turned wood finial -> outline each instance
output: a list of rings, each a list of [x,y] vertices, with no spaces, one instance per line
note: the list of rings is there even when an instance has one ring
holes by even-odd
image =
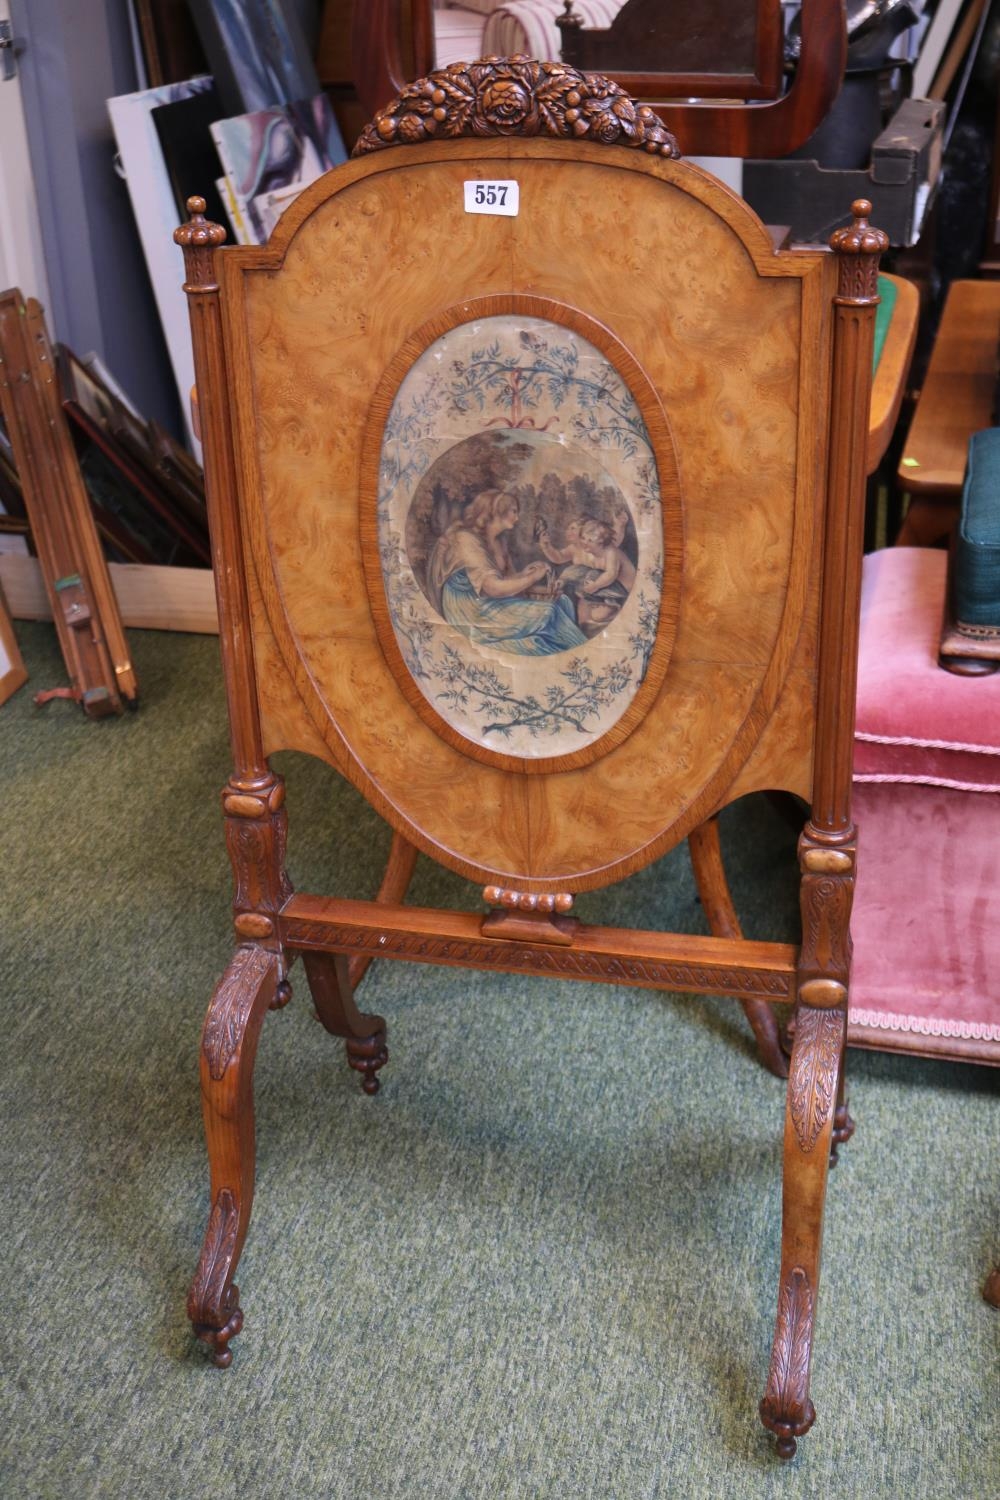
[[[359,138],[353,154],[357,156],[388,147],[462,137],[550,137],[629,147],[672,159],[680,156],[676,141],[649,106],[636,104],[616,83],[595,73],[583,73],[563,63],[536,61],[524,55],[503,58],[490,56],[471,63],[457,62],[405,86],[397,98],[377,114]]]
[[[202,292],[216,290],[217,284],[213,273],[214,250],[225,242],[227,235],[224,227],[205,218],[206,201],[198,195],[187,198],[186,205],[190,218],[173,232],[173,239],[184,251],[186,277],[185,292]]]
[[[556,23],[561,31],[571,30],[580,30],[583,26],[583,17],[574,11],[573,6],[574,0],[564,0],[564,13],[556,18]]]
[[[872,212],[872,203],[864,198],[852,202],[852,223],[834,232],[829,243],[840,258],[840,274],[837,302],[855,305],[864,305],[879,301],[877,286],[879,258],[889,246],[888,236],[882,231],[870,226],[869,217]]]

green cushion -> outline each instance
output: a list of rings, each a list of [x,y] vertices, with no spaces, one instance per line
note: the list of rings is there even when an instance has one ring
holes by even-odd
[[[955,552],[953,609],[958,624],[982,627],[1000,627],[1000,428],[990,428],[971,437]]]
[[[876,315],[873,356],[873,372],[877,369],[883,350],[887,333],[893,314],[898,293],[895,283],[881,274],[878,279],[878,290],[881,300],[877,308]]]

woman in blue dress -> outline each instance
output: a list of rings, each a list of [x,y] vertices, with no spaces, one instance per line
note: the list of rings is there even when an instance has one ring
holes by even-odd
[[[505,534],[513,529],[520,515],[517,497],[500,489],[484,490],[473,499],[462,518],[452,524],[438,540],[428,560],[428,584],[433,599],[442,616],[476,644],[490,646],[513,655],[542,656],[582,646],[588,639],[578,627],[570,601],[561,596],[537,599],[524,596],[551,575],[545,561],[532,562],[518,572],[514,570]]]

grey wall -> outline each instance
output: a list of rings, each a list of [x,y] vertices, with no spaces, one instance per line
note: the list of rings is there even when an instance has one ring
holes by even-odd
[[[95,349],[142,412],[182,436],[175,386],[125,184],[114,172],[114,142],[105,102],[110,96],[135,91],[137,84],[129,31],[128,0],[11,0],[15,35],[26,44],[19,60],[26,117],[52,305],[47,311],[51,335],[81,355]]]

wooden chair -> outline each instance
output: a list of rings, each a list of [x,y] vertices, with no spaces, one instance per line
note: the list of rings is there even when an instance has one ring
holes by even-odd
[[[828,251],[778,252],[750,209],[711,177],[683,163],[657,119],[608,82],[556,65],[496,60],[417,81],[363,133],[355,160],[314,184],[284,216],[268,246],[226,250],[197,198],[182,229],[200,404],[234,766],[221,798],[235,882],[235,954],[209,1005],[200,1059],[213,1205],[188,1307],[196,1331],[224,1366],[242,1319],[234,1277],[249,1220],[254,1178],[253,1064],[263,1018],[289,997],[288,970],[301,955],[317,1012],[373,1094],[386,1058],[385,1021],[357,1009],[354,987],[373,956],[730,996],[760,1005],[798,1000],[786,1106],[782,1256],[774,1353],[760,1414],[788,1458],[815,1416],[807,1392],[830,1147],[851,1133],[842,1080],[856,839],[851,819],[851,752],[867,423],[878,257],[885,244],[862,202]],[[771,787],[812,799],[800,845],[802,946],[725,936],[687,936],[586,925],[572,917],[574,894],[621,880],[691,834],[710,848],[716,812],[741,794]],[[267,756],[284,747],[313,753],[344,773],[396,830],[391,860],[376,901],[294,894],[285,869],[285,791]],[[413,908],[402,900],[418,849],[481,886],[486,914]],[[714,889],[716,922],[725,930],[725,884]]]

